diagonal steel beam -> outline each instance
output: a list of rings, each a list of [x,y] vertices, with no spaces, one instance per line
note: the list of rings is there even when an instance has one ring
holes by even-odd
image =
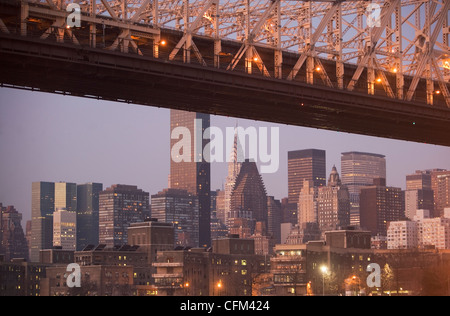
[[[198,28],[204,16],[207,11],[213,4],[217,4],[219,0],[209,0],[207,4],[205,5],[197,16],[195,20],[189,27],[185,29],[185,34],[177,44],[171,53],[169,57],[169,60],[173,60],[183,46],[187,42],[188,38],[192,38],[192,33]]]
[[[314,50],[314,46],[319,38],[322,34],[329,21],[330,21],[335,14],[340,5],[340,2],[334,2],[324,17],[312,36],[310,44],[306,50],[302,54],[298,60],[287,78],[289,80],[293,80],[297,75],[307,58],[309,53]]]
[[[392,19],[392,14],[398,5],[401,0],[391,0],[389,6],[383,7],[381,14],[382,15],[381,24],[382,27],[376,27],[372,35],[371,40],[371,47],[366,53],[363,58],[359,63],[358,67],[353,76],[347,88],[349,91],[353,91],[357,82],[359,79],[363,71],[367,66],[370,58],[374,58],[375,48],[376,50],[376,44],[380,38],[388,23],[389,19]]]
[[[424,71],[427,64],[430,60],[433,53],[435,44],[439,34],[441,32],[443,23],[448,13],[450,6],[450,1],[445,1],[440,11],[437,13],[438,17],[438,21],[436,25],[430,38],[429,45],[426,52],[423,54],[421,59],[418,64],[417,70],[409,88],[407,93],[406,100],[411,101],[413,97],[421,77]]]

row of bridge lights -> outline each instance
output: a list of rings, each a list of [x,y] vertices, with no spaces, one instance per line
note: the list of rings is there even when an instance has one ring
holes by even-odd
[[[158,43],[162,46],[166,46],[167,45],[167,41],[166,40],[162,40]],[[318,72],[321,72],[322,70],[323,69],[319,66],[314,69]],[[253,59],[254,62],[259,62],[259,58],[255,56]],[[382,78],[377,78],[376,81],[378,83],[382,83]],[[397,73],[398,71],[398,69],[397,68],[393,68],[392,71],[393,73]],[[440,90],[436,90],[435,93],[438,95],[442,94]]]

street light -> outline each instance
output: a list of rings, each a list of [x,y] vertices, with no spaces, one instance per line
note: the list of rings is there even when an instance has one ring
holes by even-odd
[[[325,276],[328,272],[328,267],[326,266],[321,266],[320,269],[322,273],[323,281],[323,296],[325,296]]]

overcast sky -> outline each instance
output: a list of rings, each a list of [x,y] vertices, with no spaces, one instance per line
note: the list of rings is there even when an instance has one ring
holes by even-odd
[[[169,110],[156,108],[10,89],[0,88],[0,201],[4,206],[13,204],[26,220],[31,219],[31,182],[36,181],[63,181],[79,183],[102,182],[105,188],[117,183],[135,185],[153,195],[167,186],[170,162],[170,131]],[[234,127],[237,123],[244,127],[279,127],[280,137],[280,166],[277,173],[263,175],[268,194],[280,199],[287,196],[287,151],[314,148],[327,150],[327,175],[335,164],[340,172],[340,153],[348,151],[362,151],[386,155],[388,185],[405,188],[405,175],[421,169],[442,168],[450,169],[450,148],[341,133],[229,118],[212,116],[211,125],[219,127],[225,132],[225,127]],[[213,163],[212,168],[212,189],[221,188],[227,173],[227,163]]]

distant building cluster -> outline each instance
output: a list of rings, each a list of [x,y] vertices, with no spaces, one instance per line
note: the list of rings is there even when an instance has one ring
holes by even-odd
[[[449,265],[450,259],[450,171],[439,169],[418,171],[406,176],[406,190],[387,185],[386,157],[379,154],[356,152],[342,152],[340,170],[335,166],[327,173],[325,150],[315,149],[296,150],[288,152],[287,197],[279,201],[269,194],[255,162],[246,158],[236,131],[228,165],[228,174],[221,190],[211,191],[211,167],[203,157],[194,157],[189,161],[171,162],[168,187],[152,195],[134,185],[116,184],[106,188],[100,183],[32,182],[31,202],[31,219],[24,229],[21,224],[22,216],[13,206],[0,206],[0,295],[237,295],[400,294],[422,294],[427,288],[422,282],[426,277],[429,267]],[[171,110],[171,129],[182,126],[195,133],[195,121],[201,121],[203,130],[210,126],[209,115]],[[380,289],[369,289],[364,285],[367,265],[373,262],[381,264],[386,281]],[[68,288],[66,280],[66,266],[75,262],[82,267],[82,288]],[[207,141],[192,145],[205,148]]]

